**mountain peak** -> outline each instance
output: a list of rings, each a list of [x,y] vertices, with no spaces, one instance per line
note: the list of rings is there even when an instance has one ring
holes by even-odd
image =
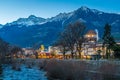
[[[96,9],[92,9],[85,6],[81,6],[80,8],[76,10],[77,13],[81,12],[85,12],[86,13],[91,12],[95,14],[100,14],[105,13]]]
[[[89,8],[85,6],[81,6],[81,8],[79,9],[84,10],[88,10]]]
[[[82,11],[85,12],[88,12],[92,10],[90,9],[89,8],[85,6],[81,6],[80,8],[75,11],[80,12]]]
[[[34,16],[36,15],[31,15],[27,18],[20,18],[15,21],[14,21],[11,23],[5,24],[10,26],[13,25],[20,25],[20,27],[24,25],[25,26],[29,26],[39,24],[45,21],[46,19],[39,17]]]
[[[31,15],[27,18],[37,18],[35,15]]]

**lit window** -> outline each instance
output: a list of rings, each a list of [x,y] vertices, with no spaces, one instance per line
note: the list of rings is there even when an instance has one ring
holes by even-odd
[[[87,37],[90,37],[90,35],[87,35]]]
[[[94,35],[90,35],[93,37],[94,37]]]

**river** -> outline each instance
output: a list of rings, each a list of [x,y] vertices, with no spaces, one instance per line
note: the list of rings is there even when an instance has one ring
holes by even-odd
[[[11,66],[6,66],[4,67],[3,68],[3,74],[1,75],[1,79],[0,80],[47,80],[47,77],[45,76],[45,72],[41,70],[39,70],[39,69],[35,67],[31,68],[27,68],[26,66],[21,66],[21,70],[20,71],[16,71],[11,68]]]

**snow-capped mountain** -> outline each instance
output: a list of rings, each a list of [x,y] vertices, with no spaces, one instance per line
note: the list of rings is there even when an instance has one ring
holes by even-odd
[[[22,27],[23,25],[28,26],[40,24],[46,20],[46,19],[39,17],[33,16],[35,15],[31,15],[27,18],[20,18],[17,20],[11,23],[9,23],[5,24],[10,26],[14,25],[18,25]]]
[[[57,15],[56,16],[49,19],[47,20],[51,22],[54,21],[63,21],[69,18],[73,15],[72,11],[71,13],[61,13]]]
[[[27,18],[21,18],[11,23],[9,23],[3,26],[4,27],[0,29],[0,36],[5,40],[12,44],[18,45],[22,47],[34,46],[40,46],[38,45],[43,44],[47,46],[48,46],[54,42],[57,38],[60,32],[63,31],[64,28],[67,24],[72,23],[79,20],[80,21],[84,23],[87,27],[86,29],[88,30],[91,29],[95,30],[96,28],[99,32],[99,37],[102,37],[103,33],[104,25],[107,23],[111,24],[112,28],[112,34],[118,39],[120,39],[120,14],[110,13],[108,13],[94,9],[91,9],[87,7],[83,6],[82,7],[74,11],[67,13],[61,13],[57,15],[54,17],[46,19],[34,16],[35,15],[32,15]]]

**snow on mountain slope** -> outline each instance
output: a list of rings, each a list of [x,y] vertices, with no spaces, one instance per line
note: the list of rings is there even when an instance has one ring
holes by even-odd
[[[107,23],[111,24],[112,28],[112,34],[120,34],[120,14],[110,13],[103,12],[95,9],[91,9],[87,7],[83,6],[82,7],[78,9],[68,13],[61,13],[57,15],[54,17],[46,19],[34,16],[35,15],[32,15],[27,18],[21,18],[16,21],[9,23],[5,25],[2,26],[4,27],[0,29],[0,36],[5,40],[12,44],[14,44],[23,47],[30,46],[34,46],[42,44],[49,46],[50,45],[56,40],[60,32],[62,32],[64,28],[67,24],[72,23],[76,21],[80,21],[84,23],[86,26],[86,30],[93,29],[93,30],[96,29],[99,31],[99,37],[102,37],[104,28],[104,25]],[[118,35],[117,37],[119,37]]]
[[[11,25],[26,25],[27,26],[36,25],[44,22],[46,19],[39,17],[33,16],[35,15],[31,15],[27,18],[20,18],[17,20],[11,23],[10,23],[5,24],[10,26]]]

